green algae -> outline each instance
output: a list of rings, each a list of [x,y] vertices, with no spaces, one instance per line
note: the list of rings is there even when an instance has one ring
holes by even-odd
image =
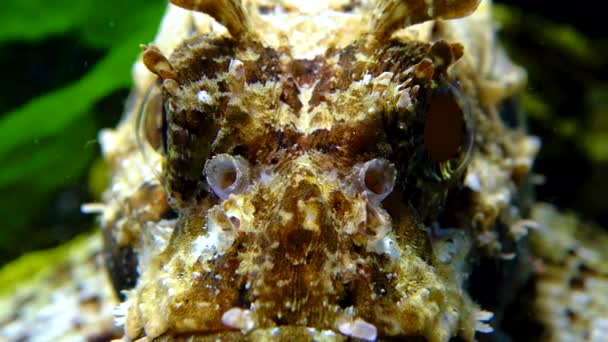
[[[530,132],[541,137],[542,148],[535,164],[535,171],[543,175],[546,182],[537,188],[538,199],[555,203],[558,207],[575,210],[582,216],[599,222],[604,226],[608,225],[608,214],[605,203],[608,203],[608,178],[603,176],[608,170],[608,78],[608,36],[599,32],[582,32],[570,23],[552,21],[539,15],[510,6],[496,5],[494,10],[500,42],[504,45],[513,61],[527,69],[529,84],[519,100],[527,117],[527,126]]]
[[[140,53],[138,45],[152,40],[166,3],[141,0],[128,1],[112,0],[101,2],[92,0],[76,1],[59,0],[50,6],[46,0],[5,0],[0,13],[0,50],[5,56],[14,54],[8,61],[15,64],[8,66],[7,81],[1,86],[0,109],[0,162],[3,166],[0,175],[0,214],[3,218],[3,226],[0,232],[0,265],[27,250],[44,248],[60,242],[90,227],[92,221],[77,217],[75,212],[69,220],[60,216],[55,208],[69,206],[76,212],[78,204],[74,203],[73,195],[86,181],[87,170],[99,154],[97,135],[100,128],[114,126],[122,111],[122,103],[132,83],[130,71],[135,57]],[[11,107],[9,99],[15,94],[32,93],[28,84],[20,84],[10,75],[37,72],[22,79],[44,84],[48,78],[63,73],[62,69],[83,69],[82,74],[43,93],[29,98],[23,103]],[[66,49],[66,44],[77,47],[78,51],[94,51],[98,55],[90,66],[82,67],[89,61],[74,59],[72,66],[69,61],[57,66],[60,70],[46,71],[44,67],[57,65],[57,57],[70,58],[58,52]],[[34,50],[40,55],[33,59],[34,65],[24,64],[30,59],[20,57],[24,44],[44,46],[44,50]],[[119,98],[111,105],[104,103],[113,98]],[[100,193],[97,188],[97,195],[87,195],[91,200]]]
[[[534,39],[554,50],[558,50],[568,55],[572,58],[583,63],[590,65],[596,65],[602,62],[600,59],[601,55],[597,53],[594,42],[578,31],[574,27],[564,23],[557,23],[546,19],[540,16],[524,12],[523,10],[510,6],[498,4],[493,4],[493,15],[496,21],[500,23],[502,28],[512,28],[516,27],[520,30],[524,30]]]
[[[28,253],[0,268],[0,297],[13,295],[19,287],[35,284],[46,276],[54,272],[68,261],[70,255],[79,251],[85,250],[95,232],[80,235],[68,242],[59,246],[45,250],[36,251]]]

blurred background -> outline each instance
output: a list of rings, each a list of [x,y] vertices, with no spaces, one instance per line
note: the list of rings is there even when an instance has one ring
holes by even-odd
[[[129,0],[81,1],[4,0],[0,12],[0,66],[4,66],[4,80],[0,85],[0,226],[0,266],[28,251],[56,246],[83,232],[94,229],[94,217],[80,214],[80,204],[97,200],[105,186],[107,175],[100,157],[97,133],[101,128],[116,126],[131,84],[130,68],[139,52],[138,44],[151,42],[166,5],[165,1]],[[590,4],[577,8],[556,6],[555,2],[499,1],[495,13],[500,26],[500,36],[515,61],[529,69],[529,84],[526,93],[518,100],[528,115],[528,130],[542,138],[543,147],[536,164],[536,172],[544,176],[545,182],[537,188],[537,198],[577,212],[584,218],[608,226],[608,176],[608,146],[608,33],[601,27],[603,10],[593,11]]]

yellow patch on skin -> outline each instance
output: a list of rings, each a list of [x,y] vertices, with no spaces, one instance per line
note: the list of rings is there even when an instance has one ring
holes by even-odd
[[[299,200],[297,204],[299,210],[304,218],[302,224],[303,228],[308,230],[315,231],[319,231],[319,224],[318,219],[319,213],[319,209],[316,203],[306,202]]]
[[[280,212],[279,210],[278,216],[280,217],[281,223],[282,225],[286,225],[289,221],[291,221],[294,215],[292,213],[282,210]]]

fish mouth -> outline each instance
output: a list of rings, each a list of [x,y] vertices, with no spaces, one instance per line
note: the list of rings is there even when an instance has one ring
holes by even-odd
[[[281,341],[300,342],[317,341],[338,342],[355,340],[360,341],[366,341],[365,339],[353,338],[342,334],[331,329],[321,329],[303,326],[283,325],[279,326],[266,328],[257,328],[247,332],[232,330],[221,331],[212,333],[169,335],[165,334],[154,339],[155,342],[213,342],[220,341],[225,342],[258,341],[283,342]]]

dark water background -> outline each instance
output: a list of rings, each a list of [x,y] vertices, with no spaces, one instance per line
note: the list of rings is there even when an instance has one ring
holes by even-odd
[[[0,265],[27,251],[55,246],[94,226],[94,217],[79,214],[80,203],[95,201],[103,185],[100,181],[103,168],[99,167],[99,146],[95,137],[100,128],[115,126],[121,116],[123,103],[129,91],[128,81],[123,82],[102,94],[85,109],[86,113],[64,124],[53,134],[36,135],[44,125],[52,125],[60,114],[75,106],[81,106],[79,93],[36,108],[36,118],[19,125],[9,123],[25,104],[70,85],[84,77],[111,56],[126,40],[124,35],[131,35],[134,43],[118,60],[116,69],[130,77],[130,67],[139,51],[136,43],[145,43],[152,39],[164,7],[163,2],[131,1],[127,4],[114,0],[74,18],[79,24],[67,23],[54,31],[39,33],[33,28],[44,23],[36,19],[49,3],[38,0],[6,0],[4,14],[18,13],[21,18],[0,18],[6,26],[13,19],[22,23],[15,28],[22,31],[3,36],[0,31],[0,63],[4,76],[0,86],[0,130],[0,142],[6,153],[0,153]],[[530,113],[528,124],[530,131],[542,138],[543,148],[536,164],[536,172],[545,176],[546,182],[537,188],[538,198],[578,212],[585,218],[608,226],[608,163],[608,153],[592,153],[590,149],[608,150],[608,35],[602,10],[593,10],[594,5],[586,2],[579,7],[562,6],[546,1],[499,1],[512,7],[506,9],[511,22],[504,25],[501,35],[515,60],[529,70],[529,100],[521,102]],[[546,27],[568,28],[585,37],[585,50],[554,39],[551,32],[537,33]],[[12,139],[26,133],[33,137],[14,145]],[[68,6],[77,6],[71,1],[57,1]],[[82,4],[100,4],[93,1],[81,1]],[[24,14],[29,14],[30,20],[23,23]]]

